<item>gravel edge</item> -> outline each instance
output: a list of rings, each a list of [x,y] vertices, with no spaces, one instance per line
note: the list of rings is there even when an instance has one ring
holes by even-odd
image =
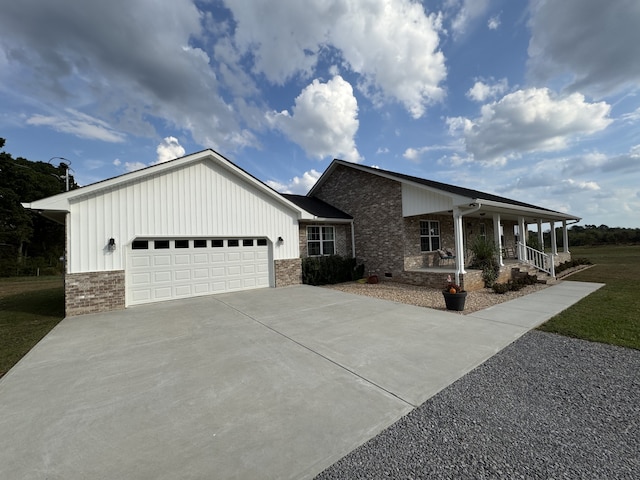
[[[316,477],[320,480],[396,478],[416,479],[433,478],[443,479],[536,478],[638,479],[640,443],[640,351],[585,341],[533,330],[405,416],[393,425],[343,458]]]

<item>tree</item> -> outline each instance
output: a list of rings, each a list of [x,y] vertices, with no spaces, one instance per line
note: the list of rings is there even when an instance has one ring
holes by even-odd
[[[66,184],[60,178],[66,173],[65,166],[54,166],[45,162],[32,162],[23,158],[14,158],[3,150],[0,154],[0,276],[24,273],[28,257],[37,258],[37,266],[58,265],[57,259],[64,253],[64,227],[23,208],[20,202],[30,202],[63,192]],[[0,137],[0,150],[5,146],[5,139]],[[78,188],[71,177],[70,184],[73,188]]]

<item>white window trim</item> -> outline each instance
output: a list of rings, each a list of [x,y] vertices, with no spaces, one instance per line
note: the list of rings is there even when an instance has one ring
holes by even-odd
[[[440,221],[436,220],[420,220],[419,228],[420,238],[420,249],[422,253],[431,252],[438,250],[436,249],[426,250],[422,250],[422,238],[429,238],[429,248],[433,247],[432,238],[438,238],[438,242],[439,248],[442,248],[441,235]],[[438,235],[430,235],[432,234],[424,235],[422,233],[422,225],[423,221],[429,223],[429,228],[431,223],[436,223],[438,226]],[[430,227],[428,230],[430,231]]]
[[[335,227],[331,225],[309,225],[306,227],[307,237],[307,256],[312,257],[335,255],[336,253],[336,238]],[[310,240],[309,235],[309,228],[318,228],[320,233],[320,240]],[[320,249],[320,255],[314,255],[310,254],[310,250],[309,245],[310,242],[319,243]],[[333,253],[324,253],[324,243],[330,241],[333,243]],[[332,231],[332,238],[329,240],[325,240],[324,235],[324,228],[330,228]]]

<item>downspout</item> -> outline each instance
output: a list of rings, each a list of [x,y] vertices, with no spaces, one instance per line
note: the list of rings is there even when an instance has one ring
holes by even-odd
[[[481,209],[482,205],[478,200],[469,205],[474,207],[463,212],[458,207],[454,211],[454,230],[460,230],[456,234],[456,247],[457,251],[456,260],[455,283],[459,285],[460,283],[460,275],[466,273],[464,269],[464,252],[462,251],[464,243],[462,227],[462,217],[475,212]]]
[[[350,223],[351,237],[352,254],[352,258],[356,259],[355,242],[354,222],[353,218]]]

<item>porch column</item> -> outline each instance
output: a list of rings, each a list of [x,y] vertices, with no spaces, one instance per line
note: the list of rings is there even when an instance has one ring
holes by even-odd
[[[500,267],[504,266],[502,251],[503,245],[501,244],[500,225],[500,213],[494,213],[493,216],[494,240],[494,242],[498,249],[498,260]]]
[[[466,272],[464,268],[464,251],[463,228],[463,217],[459,208],[454,208],[453,212],[454,228],[454,236],[456,257],[455,260],[456,265],[455,280],[456,284],[460,284],[460,274],[465,274]]]
[[[551,221],[550,223],[551,231],[551,253],[553,257],[557,256],[557,243],[555,227],[555,222]]]
[[[566,253],[570,253],[569,248],[569,244],[568,233],[567,224],[566,220],[563,220],[562,225],[563,223],[563,251]]]
[[[544,242],[544,238],[542,230],[542,220],[538,219],[537,222],[538,236],[538,240],[540,247],[540,249],[543,253],[545,249]]]
[[[518,260],[526,260],[526,252],[527,234],[525,221],[524,217],[519,217],[519,236],[520,238],[518,248]]]

